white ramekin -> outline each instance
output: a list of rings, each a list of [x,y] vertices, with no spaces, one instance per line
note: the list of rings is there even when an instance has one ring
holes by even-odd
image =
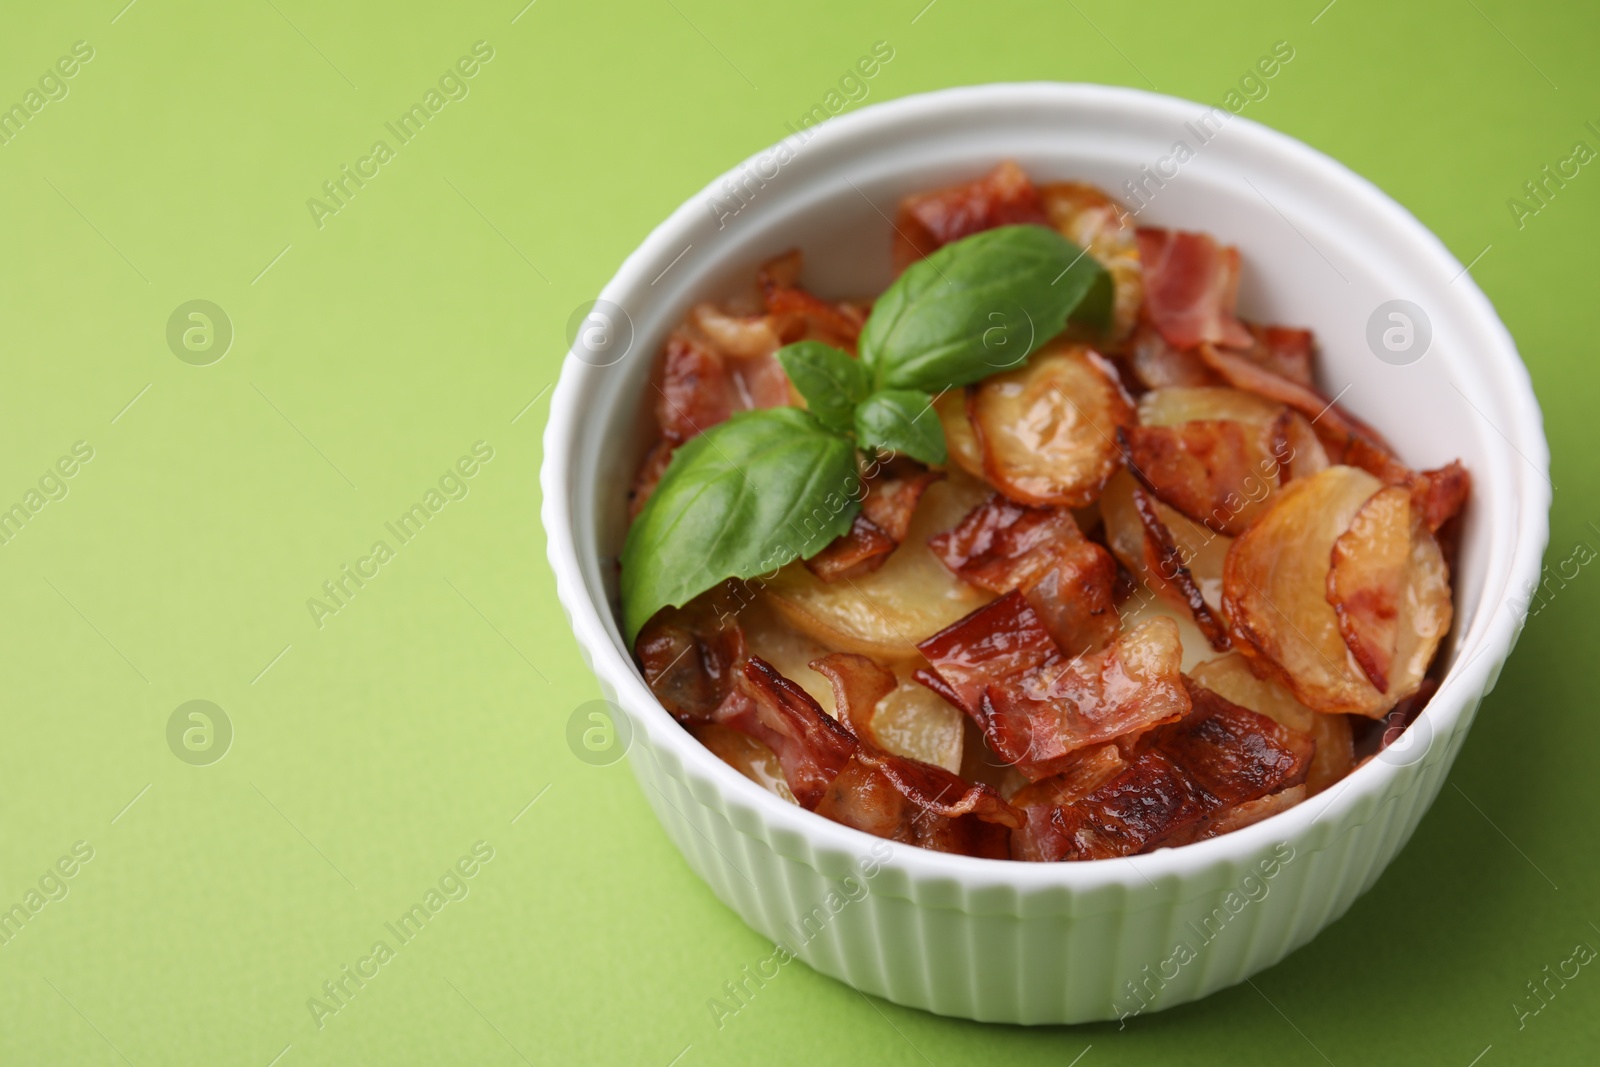
[[[1514,344],[1469,273],[1423,225],[1368,182],[1298,141],[1217,108],[1132,90],[1088,85],[1008,84],[946,90],[865,108],[752,157],[679,207],[625,262],[600,297],[625,311],[626,355],[614,362],[574,350],[563,367],[545,436],[542,515],[559,596],[590,667],[632,725],[630,760],[647,799],[691,866],[744,921],[825,974],[898,1003],[980,1020],[1051,1024],[1113,1018],[1183,1003],[1243,980],[1308,941],[1374,883],[1438,793],[1482,698],[1492,688],[1521,628],[1515,595],[1536,579],[1548,534],[1548,455],[1539,408]],[[1141,223],[1205,230],[1243,251],[1242,313],[1252,319],[1311,326],[1321,344],[1323,388],[1382,429],[1414,467],[1462,458],[1474,480],[1456,578],[1457,616],[1444,684],[1406,739],[1326,793],[1281,815],[1221,838],[1132,858],[1046,865],[972,859],[886,843],[779,801],[707,752],[658,705],[633,664],[617,627],[615,561],[624,533],[626,488],[651,431],[643,403],[651,365],[668,331],[695,301],[747,283],[761,259],[795,245],[805,250],[808,282],[829,296],[875,292],[888,281],[889,218],[900,195],[976,175],[1010,157],[1037,179],[1085,178],[1129,199],[1124,182],[1143,180]],[[1422,357],[1377,357],[1368,324],[1390,325],[1380,304],[1410,300],[1431,324],[1431,342]]]

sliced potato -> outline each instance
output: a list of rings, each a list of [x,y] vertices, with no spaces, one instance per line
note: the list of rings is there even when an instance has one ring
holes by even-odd
[[[921,659],[915,644],[992,599],[994,595],[962,581],[940,562],[927,545],[929,537],[955,527],[965,515],[986,498],[990,491],[980,482],[952,470],[949,478],[931,485],[920,499],[905,541],[876,572],[833,583],[822,582],[798,561],[788,564],[765,587],[774,605],[791,625],[831,650],[861,653],[888,664]]]
[[[1353,657],[1376,688],[1386,692],[1398,640],[1399,612],[1411,551],[1413,521],[1410,490],[1391,486],[1378,491],[1359,509],[1349,528],[1334,541],[1326,594],[1337,615],[1341,632]]]
[[[961,768],[965,714],[910,677],[915,663],[896,663],[897,687],[878,702],[870,724],[876,745],[888,752],[957,771]],[[779,673],[802,687],[828,714],[837,716],[833,689],[826,678],[808,665],[836,650],[793,628],[768,594],[762,594],[740,616],[749,652],[769,662]]]
[[[1234,704],[1271,718],[1286,728],[1314,735],[1317,715],[1298,701],[1290,691],[1276,680],[1260,678],[1250,669],[1247,658],[1236,651],[1202,663],[1187,672],[1194,681]]]
[[[1308,795],[1315,795],[1345,777],[1356,766],[1351,719],[1347,716],[1317,714],[1314,719],[1313,735],[1316,746],[1305,784]]]
[[[1180,671],[1191,672],[1198,663],[1216,653],[1187,610],[1154,591],[1146,585],[1139,584],[1133,593],[1118,604],[1121,627],[1124,634],[1155,618],[1171,619],[1177,626],[1182,655]]]
[[[952,389],[945,392],[934,401],[933,408],[938,415],[944,432],[949,455],[952,462],[966,472],[979,479],[984,477],[982,451],[967,414],[966,390]]]
[[[1163,564],[1160,546],[1152,544],[1134,500],[1137,483],[1124,469],[1112,478],[1101,497],[1101,513],[1104,519],[1107,544],[1128,571],[1180,609],[1187,609],[1189,599],[1169,580],[1171,567]],[[1156,514],[1169,532],[1182,563],[1213,613],[1220,611],[1221,603],[1223,564],[1232,540],[1194,522],[1157,500],[1153,502]]]
[[[1118,466],[1120,452],[1116,439],[1117,428],[1131,424],[1135,415],[1112,370],[1098,354],[1081,345],[1052,344],[1034,355],[1025,367],[987,379],[968,396],[968,412],[983,454],[984,477],[1010,499],[1037,506],[1085,507],[1095,499]]]
[[[1037,192],[1053,227],[1092,256],[1111,276],[1113,288],[1112,340],[1120,340],[1132,333],[1143,298],[1142,272],[1133,218],[1122,205],[1095,186],[1079,182],[1058,182],[1041,185]]]
[[[1187,422],[1205,420],[1226,420],[1237,421],[1264,430],[1271,426],[1284,406],[1251,393],[1222,386],[1194,387],[1176,386],[1152,390],[1141,397],[1138,406],[1139,423],[1149,426],[1177,426]]]
[[[1438,546],[1422,526],[1415,527],[1399,618],[1399,636],[1388,693],[1374,687],[1346,646],[1336,611],[1326,597],[1334,543],[1346,531],[1364,504],[1382,487],[1368,472],[1345,466],[1333,466],[1309,478],[1293,482],[1278,494],[1271,507],[1230,549],[1224,567],[1224,608],[1242,650],[1276,673],[1302,703],[1318,712],[1378,717],[1417,689],[1450,623],[1452,612],[1446,570]]]
[[[962,763],[965,714],[931,690],[911,679],[908,673],[899,678],[898,686],[878,703],[872,721],[872,731],[878,747],[894,754],[922,761],[959,773]]]

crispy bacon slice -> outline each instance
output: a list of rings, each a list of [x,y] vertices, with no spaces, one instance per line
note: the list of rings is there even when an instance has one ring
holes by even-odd
[[[676,445],[727,419],[739,406],[734,384],[725,361],[714,349],[676,330],[669,338],[663,354],[655,403],[657,422],[664,437]]]
[[[815,555],[803,562],[806,568],[826,582],[833,582],[876,570],[900,544],[863,514],[858,512],[848,531],[831,542]]]
[[[855,737],[829,715],[800,686],[786,678],[759,657],[749,657],[737,673],[733,693],[717,708],[716,722],[747,734],[767,745],[778,756],[791,791],[802,806],[813,810],[850,760],[857,746]]]
[[[1033,584],[1054,561],[1054,550],[1059,543],[1083,540],[1071,510],[1059,508],[1037,508],[1015,503],[995,492],[966,516],[958,526],[929,540],[930,547],[943,563],[968,582],[996,593],[1004,593]]]
[[[1156,572],[1164,582],[1181,596],[1196,624],[1216,651],[1226,651],[1232,646],[1224,624],[1212,610],[1188,566],[1184,562],[1182,553],[1167,525],[1163,522],[1152,500],[1143,489],[1135,487],[1132,494],[1134,506],[1145,533],[1146,556],[1154,555]]]
[[[1121,772],[1094,790],[1062,806],[1050,802],[1047,791],[1016,795],[1019,802],[1037,798],[1044,802],[1024,806],[1028,827],[1013,835],[1013,856],[1044,861],[1093,859],[1129,855],[1159,847],[1182,844],[1220,826],[1235,828],[1253,813],[1246,806],[1303,781],[1312,756],[1311,740],[1186,681],[1193,709],[1179,721],[1148,734]]]
[[[1169,618],[1153,618],[1130,631],[1101,651],[1069,658],[1057,651],[1031,671],[1012,675],[985,686],[975,718],[992,750],[1032,780],[1056,774],[1064,757],[1081,748],[1145,730],[1185,715],[1190,705],[1179,678],[1182,655],[1176,623]]]
[[[1117,437],[1130,470],[1151,493],[1189,518],[1227,536],[1238,536],[1260,511],[1265,497],[1261,472],[1267,454],[1252,427],[1234,420],[1206,419],[1186,422],[1175,426],[1120,426]]]
[[[927,488],[945,477],[943,472],[930,470],[921,464],[903,457],[895,457],[865,478],[861,511],[852,523],[852,528],[803,564],[824,581],[831,582],[858,576],[878,569],[905,539],[918,504]]]
[[[1017,164],[1005,160],[983,177],[961,184],[903,198],[897,216],[892,256],[895,274],[946,244],[982,231],[1012,224],[1050,224],[1035,186]]]
[[[1387,692],[1398,639],[1400,599],[1404,595],[1411,553],[1412,521],[1411,496],[1407,489],[1391,485],[1378,491],[1359,508],[1346,531],[1334,541],[1327,581],[1327,599],[1335,609],[1341,634],[1351,654],[1373,685],[1381,692]]]
[[[1059,656],[1059,649],[1022,593],[1016,591],[976,610],[917,645],[933,669],[921,668],[913,676],[977,720],[986,687],[1035,670],[1053,657]]]
[[[822,340],[853,352],[865,318],[864,311],[850,304],[830,302],[817,297],[798,284],[803,261],[801,251],[794,249],[764,263],[758,271],[757,280],[767,311],[786,344],[809,337]]]
[[[1115,608],[1116,563],[1107,550],[1083,537],[1070,510],[1025,507],[994,494],[953,529],[930,540],[930,546],[943,562],[966,581],[998,594],[1021,590],[1057,644],[1069,655],[1102,647],[1116,635],[1120,623]]]
[[[1158,751],[1147,752],[1134,759],[1125,770],[1089,795],[1067,806],[1037,805],[1023,809],[1028,821],[1026,828],[1013,835],[1013,856],[1045,862],[1078,861],[1132,855],[1180,837],[1192,837],[1206,814],[1203,804],[1184,772]]]
[[[1422,518],[1431,533],[1437,533],[1442,526],[1462,510],[1470,493],[1470,475],[1458,460],[1443,467],[1416,473],[1393,457],[1360,438],[1349,441],[1342,461],[1365,470],[1390,486],[1402,486],[1410,489],[1413,507]]]
[[[1273,325],[1246,324],[1254,342],[1243,354],[1274,373],[1307,388],[1314,388],[1314,342],[1312,333],[1305,329]]]
[[[1168,343],[1179,349],[1190,349],[1206,341],[1243,349],[1253,345],[1253,336],[1234,315],[1239,278],[1239,256],[1236,248],[1221,245],[1208,234],[1140,227],[1137,233],[1140,259],[1143,266],[1145,297],[1142,314],[1157,328]]]
[[[1154,745],[1186,770],[1213,810],[1239,805],[1305,780],[1315,744],[1306,735],[1287,729],[1266,716],[1249,711],[1186,679],[1193,710],[1183,722],[1164,728]]]
[[[832,782],[815,809],[819,814],[870,833],[944,851],[1001,858],[1009,856],[1008,830],[1022,825],[1022,816],[989,786],[965,781],[946,769],[887,753],[874,742],[870,724],[878,704],[897,686],[893,673],[864,656],[834,653],[810,664],[830,681],[841,717],[853,727],[859,743],[848,764]]]
[[[1290,379],[1242,355],[1207,344],[1198,349],[1203,361],[1234,387],[1255,393],[1293,408],[1312,420],[1322,441],[1330,450],[1330,458],[1341,463],[1345,448],[1358,439],[1386,454],[1393,455],[1393,449],[1375,429],[1328,400],[1313,388]]]
[[[635,642],[635,652],[646,681],[664,708],[683,723],[709,721],[734,688],[747,653],[742,628],[733,619],[721,619],[708,599],[698,599],[683,608],[665,608],[646,623]]]
[[[1174,348],[1150,322],[1141,319],[1129,341],[1126,355],[1134,377],[1140,386],[1148,390],[1170,387],[1204,387],[1222,385],[1222,379],[1208,367],[1194,350]]]

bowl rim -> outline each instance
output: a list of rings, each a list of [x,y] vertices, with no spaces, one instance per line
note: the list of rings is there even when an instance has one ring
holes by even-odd
[[[1395,227],[1396,238],[1433,261],[1448,277],[1490,357],[1477,370],[1491,376],[1516,424],[1494,427],[1525,463],[1508,464],[1517,507],[1513,545],[1491,544],[1484,568],[1493,571],[1496,555],[1511,554],[1502,588],[1485,584],[1472,617],[1460,620],[1455,658],[1422,715],[1432,735],[1430,748],[1414,763],[1370,759],[1325,793],[1261,822],[1221,836],[1144,854],[1078,863],[1037,863],[979,858],[899,846],[885,863],[916,882],[934,880],[1025,891],[1150,887],[1160,878],[1184,877],[1250,862],[1284,840],[1318,850],[1374,817],[1383,801],[1417,786],[1424,768],[1452,755],[1477,700],[1490,690],[1526,619],[1500,609],[1514,585],[1537,577],[1547,541],[1550,494],[1548,446],[1528,371],[1488,298],[1439,238],[1396,201],[1341,163],[1290,136],[1235,113],[1228,133],[1338,184]],[[774,849],[784,837],[808,843],[810,865],[826,855],[859,856],[883,840],[780,800],[714,755],[663,709],[605,622],[612,612],[589,595],[578,559],[571,507],[571,460],[586,404],[603,371],[569,351],[553,394],[543,444],[541,516],[559,597],[596,676],[613,688],[636,736],[660,763],[663,748],[683,772],[714,790],[722,804],[756,818]],[[1143,90],[1086,83],[1020,82],[955,87],[900,97],[827,120],[810,131],[820,143],[872,138],[897,126],[935,119],[941,111],[1012,105],[1127,108],[1180,123],[1208,105]],[[598,296],[626,308],[629,296],[648,285],[655,268],[682,247],[691,224],[703,217],[705,199],[773,150],[774,144],[746,158],[690,196],[627,257]],[[1366,801],[1375,801],[1359,824],[1340,825]],[[1319,822],[1339,832],[1313,837]]]

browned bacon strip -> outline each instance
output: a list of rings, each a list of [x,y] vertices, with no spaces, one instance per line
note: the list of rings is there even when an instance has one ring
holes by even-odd
[[[1209,419],[1191,421],[1172,426],[1131,426],[1118,428],[1119,438],[1130,470],[1152,494],[1187,517],[1227,536],[1237,536],[1248,525],[1246,503],[1253,486],[1259,486],[1263,448],[1250,438],[1256,429],[1234,420]]]
[[[1232,646],[1226,628],[1207,604],[1198,585],[1183,560],[1172,534],[1160,517],[1151,499],[1141,487],[1133,490],[1133,500],[1145,533],[1147,554],[1153,549],[1156,560],[1157,574],[1183,597],[1197,626],[1215,651],[1228,651]]]
[[[1309,330],[1275,325],[1260,325],[1246,323],[1254,342],[1243,354],[1282,377],[1308,388],[1314,388],[1314,338]]]
[[[1312,388],[1285,377],[1242,355],[1207,344],[1199,347],[1203,361],[1234,387],[1255,393],[1293,408],[1310,418],[1335,462],[1341,462],[1344,451],[1353,441],[1360,440],[1391,456],[1394,450],[1375,429],[1328,400]]]
[[[1036,508],[1019,505],[996,493],[966,516],[956,528],[929,540],[931,549],[951,570],[970,583],[998,594],[1021,589],[1054,640],[1069,654],[1100,648],[1114,637],[1119,627],[1114,601],[1116,562],[1104,548],[1083,538],[1070,511],[1063,508]]]
[[[792,792],[803,807],[815,808],[829,786],[849,762],[857,744],[853,735],[825,712],[801,687],[789,680],[757,656],[745,661],[738,675],[734,692],[717,710],[716,721],[759,739],[777,754]]]
[[[852,528],[805,562],[805,566],[824,581],[831,582],[877,570],[905,538],[917,506],[928,486],[944,478],[943,472],[933,471],[914,461],[896,456],[880,466],[865,479],[861,511],[852,523]]]
[[[1234,315],[1239,277],[1239,256],[1236,248],[1221,245],[1207,234],[1140,227],[1137,234],[1145,291],[1143,314],[1173,347],[1187,350],[1207,341],[1243,349],[1252,345],[1254,337]]]
[[[1219,827],[1235,828],[1253,817],[1264,817],[1281,807],[1266,804],[1265,812],[1250,808],[1266,797],[1301,784],[1311,763],[1311,739],[1281,727],[1270,719],[1234,705],[1202,687],[1186,682],[1194,709],[1180,721],[1147,734],[1124,769],[1098,788],[1063,805],[1044,794],[1043,802],[1024,806],[1029,825],[1012,836],[1015,857],[1045,861],[1081,860],[1121,856],[1184,843]],[[1293,793],[1275,803],[1285,807],[1299,796]],[[1018,792],[1018,802],[1035,799]]]
[[[984,176],[973,181],[903,198],[897,216],[892,256],[895,273],[945,245],[972,234],[1006,225],[1027,223],[1047,225],[1049,221],[1037,191],[1025,173],[1014,162],[1006,161]]]
[[[944,851],[1001,858],[1009,856],[1009,830],[1023,825],[1021,814],[987,785],[968,782],[942,768],[884,752],[872,741],[871,722],[877,703],[895,687],[895,675],[866,657],[835,653],[812,662],[811,667],[829,679],[841,718],[854,729],[858,743],[848,764],[830,784],[814,810],[826,817],[869,833]]]
[[[647,682],[664,707],[682,722],[708,721],[733,690],[746,653],[743,630],[734,620],[720,620],[707,601],[700,600],[680,609],[666,608],[646,623],[635,642],[635,652]]]

